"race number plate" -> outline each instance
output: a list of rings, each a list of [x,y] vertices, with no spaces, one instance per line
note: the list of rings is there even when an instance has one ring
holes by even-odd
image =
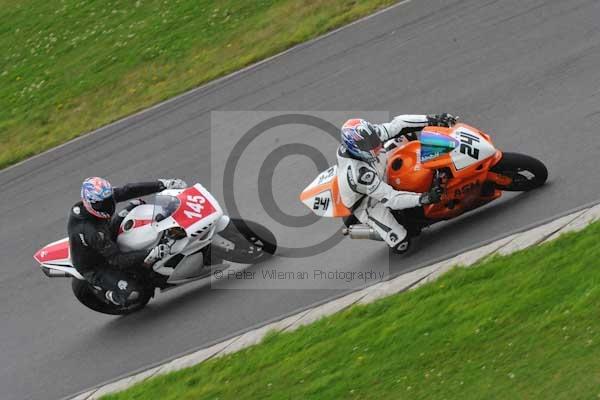
[[[181,227],[185,229],[198,222],[215,213],[216,209],[209,198],[206,196],[194,186],[185,190],[178,195],[181,204],[177,210],[172,216]]]
[[[468,167],[494,155],[496,150],[492,144],[488,142],[485,138],[473,131],[465,127],[461,127],[452,134],[459,141],[459,146],[450,153],[451,157],[456,169],[459,170]]]

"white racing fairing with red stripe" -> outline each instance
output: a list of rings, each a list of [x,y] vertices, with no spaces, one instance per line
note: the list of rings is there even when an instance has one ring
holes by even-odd
[[[172,255],[156,263],[153,267],[154,271],[162,275],[171,276],[177,269],[181,272],[173,275],[173,281],[179,281],[190,277],[191,265],[202,266],[202,255],[197,252],[211,242],[213,234],[225,228],[230,219],[224,213],[216,200],[200,183],[183,190],[166,190],[157,195],[154,204],[141,205],[133,209],[121,223],[117,242],[120,248],[129,251],[145,249],[149,250],[158,244],[165,232],[175,232],[179,229],[183,230],[181,237],[172,244]],[[169,266],[169,259],[180,254],[186,256],[175,268]],[[187,271],[184,275],[182,271]]]
[[[62,277],[73,276],[79,279],[84,279],[73,266],[70,257],[69,238],[65,238],[49,244],[39,250],[34,254],[34,258],[40,265],[45,274],[50,277]]]
[[[214,197],[200,184],[197,184],[192,187],[182,190],[167,190],[157,195],[155,204],[144,204],[133,209],[122,222],[119,231],[117,242],[120,248],[129,251],[153,248],[157,243],[161,232],[174,228],[181,228],[192,238],[212,227],[224,214]]]
[[[124,251],[131,251],[143,249],[151,249],[159,239],[159,232],[153,224],[154,204],[143,204],[133,209],[122,222],[119,228],[119,233],[117,238],[117,242],[120,248]]]
[[[197,235],[203,232],[210,227],[223,216],[223,211],[214,197],[200,184],[197,184],[192,187],[185,190],[178,194],[177,197],[181,203],[178,209],[172,214],[171,218],[191,236]]]

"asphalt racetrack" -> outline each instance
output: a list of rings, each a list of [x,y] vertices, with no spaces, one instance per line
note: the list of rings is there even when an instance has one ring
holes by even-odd
[[[116,184],[162,177],[178,177],[210,186],[217,198],[224,201],[214,170],[224,166],[228,149],[243,133],[243,120],[232,118],[240,130],[223,128],[222,132],[211,132],[211,110],[309,111],[314,110],[377,110],[393,114],[450,112],[491,134],[499,149],[527,153],[542,159],[551,171],[548,186],[530,193],[509,196],[483,210],[428,230],[422,237],[422,250],[410,258],[390,260],[382,243],[345,240],[322,253],[298,258],[291,249],[261,268],[307,271],[315,269],[361,271],[388,263],[391,274],[410,270],[430,261],[594,201],[600,197],[599,151],[600,147],[600,4],[597,0],[467,1],[412,0],[319,40],[302,45],[281,56],[122,121],[0,173],[0,255],[0,398],[8,400],[59,398],[201,346],[342,293],[364,282],[353,281],[343,289],[334,289],[329,281],[315,281],[298,289],[250,289],[235,281],[227,291],[192,285],[157,296],[143,312],[125,317],[109,317],[87,310],[72,297],[69,279],[47,279],[35,264],[31,254],[45,244],[65,236],[67,212],[77,199],[81,180],[90,175],[106,176]],[[339,221],[323,220],[307,227],[289,228],[267,216],[257,196],[257,172],[269,148],[246,151],[246,163],[234,183],[240,214],[269,226],[285,247],[303,246],[328,237],[339,227]],[[292,156],[282,159],[272,176],[273,198],[284,213],[303,216],[307,211],[297,200],[298,193],[317,175],[317,168],[306,156]],[[297,125],[285,131],[322,151],[332,163],[336,144],[326,133]],[[227,114],[212,115],[212,124],[227,124]],[[341,123],[342,113],[333,119]]]

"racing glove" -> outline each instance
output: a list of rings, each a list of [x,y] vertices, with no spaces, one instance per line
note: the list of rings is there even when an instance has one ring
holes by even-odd
[[[148,254],[144,260],[144,263],[148,265],[152,265],[166,256],[170,254],[170,247],[165,244],[160,244],[152,249]]]
[[[432,188],[431,188],[429,192],[422,193],[420,197],[419,202],[421,205],[434,204],[438,203],[440,202],[443,191],[441,187],[437,186]]]
[[[448,113],[441,113],[443,114],[431,115],[427,115],[428,123],[429,125],[436,126],[450,127],[457,123],[458,117]]]
[[[184,181],[180,179],[159,179],[159,180],[162,184],[165,190],[166,189],[184,189],[187,187],[187,183]]]

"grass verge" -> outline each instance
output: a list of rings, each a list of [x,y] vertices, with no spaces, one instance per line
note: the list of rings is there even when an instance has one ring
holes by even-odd
[[[291,333],[272,333],[260,344],[234,354],[211,360],[193,367],[146,381],[118,394],[106,396],[105,400],[144,399],[284,399],[295,398],[334,399],[341,398],[396,399],[400,398],[421,399],[588,399],[600,396],[600,270],[597,265],[600,258],[600,222],[579,233],[566,235],[553,242],[505,257],[494,257],[468,269],[455,269],[438,280],[413,291],[399,294],[364,306],[357,306]]]
[[[35,0],[0,0],[0,163],[1,168],[64,142],[88,131],[218,77],[224,75],[391,4],[395,0],[175,0],[171,1],[155,0],[63,0],[57,1]]]

